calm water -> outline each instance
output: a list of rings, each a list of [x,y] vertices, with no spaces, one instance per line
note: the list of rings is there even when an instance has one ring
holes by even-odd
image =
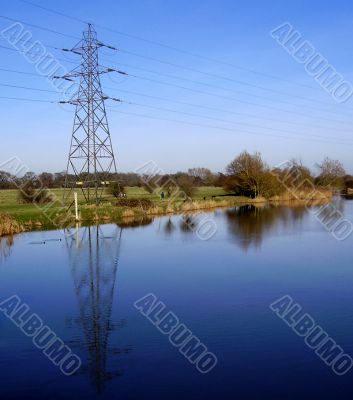
[[[15,293],[29,305],[82,360],[82,367],[72,376],[63,375],[10,320],[0,313],[0,399],[146,399],[342,399],[350,397],[353,389],[353,372],[337,377],[292,330],[269,309],[269,303],[286,294],[290,295],[353,357],[353,236],[342,242],[335,240],[314,217],[303,208],[270,207],[262,208],[245,207],[231,210],[221,210],[208,214],[217,222],[218,232],[210,241],[202,241],[176,216],[146,221],[141,226],[125,227],[110,225],[80,229],[69,238],[61,231],[28,233],[0,241],[0,301]],[[218,357],[218,364],[209,374],[201,374],[180,353],[133,305],[135,301],[151,291]],[[343,201],[339,205],[346,218],[353,219],[353,202]]]

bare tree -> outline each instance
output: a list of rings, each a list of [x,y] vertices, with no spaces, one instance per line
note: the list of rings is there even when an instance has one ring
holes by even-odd
[[[243,189],[245,195],[248,192],[251,196],[255,197],[261,195],[261,183],[263,179],[263,173],[267,170],[267,166],[264,161],[263,161],[259,152],[256,152],[252,155],[247,152],[248,151],[244,151],[239,155],[227,166],[226,170],[229,175],[235,178],[234,183],[238,187]]]
[[[279,181],[286,187],[290,187],[293,189],[299,188],[312,187],[313,181],[314,183],[314,178],[311,173],[310,169],[304,166],[301,160],[300,160],[294,158],[287,162],[283,168],[275,168],[272,172],[279,177]]]
[[[326,157],[321,164],[317,164],[318,169],[319,167],[320,173],[317,179],[317,183],[322,186],[331,187],[343,187],[343,179],[346,174],[345,170],[342,163],[340,161],[331,159]]]
[[[209,169],[202,167],[194,167],[196,168],[192,168],[188,169],[188,174],[192,177],[193,177],[195,181],[199,180],[203,184],[209,186],[213,186],[216,179],[216,176]]]
[[[226,170],[228,174],[225,184],[225,188],[238,194],[252,197],[263,196],[268,198],[281,193],[283,191],[283,187],[279,184],[275,175],[271,173],[267,164],[263,161],[260,153],[256,152],[251,155],[246,151],[244,151],[227,166]]]

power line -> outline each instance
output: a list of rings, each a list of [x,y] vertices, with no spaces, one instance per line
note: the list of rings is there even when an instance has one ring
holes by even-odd
[[[288,93],[278,90],[265,87],[251,83],[246,82],[236,79],[217,74],[212,73],[189,67],[163,60],[157,59],[157,58],[144,55],[119,48],[120,52],[135,56],[141,58],[146,59],[157,62],[163,64],[172,66],[178,68],[201,74],[214,78],[225,80],[229,82],[232,82],[254,88],[259,89],[277,94],[282,95],[293,97],[300,99],[309,101],[313,101],[327,105],[332,105],[331,103],[327,103],[303,96]]]
[[[197,89],[190,88],[183,86],[175,84],[141,76],[132,74],[125,74],[128,76],[143,80],[168,86],[174,87],[193,92],[207,95],[209,96],[221,98],[226,100],[238,102],[243,104],[252,105],[264,108],[291,114],[298,115],[315,120],[325,120],[329,122],[344,124],[344,121],[334,120],[323,117],[316,117],[308,114],[296,112],[296,111],[287,110],[280,108],[272,106],[249,101],[243,100],[228,96],[212,93],[205,91]],[[71,61],[69,62],[76,64],[75,62]],[[67,61],[66,59],[62,61]],[[14,49],[8,48],[12,50]]]
[[[24,25],[25,25],[38,29],[48,32],[60,35],[66,37],[78,40],[81,40],[78,37],[54,30],[44,27],[34,24],[26,22],[22,20],[16,19],[9,17],[1,15],[0,14],[0,18],[13,22],[18,22]]]
[[[198,114],[170,109],[156,106],[143,104],[129,101],[119,100],[121,102],[128,104],[146,108],[170,112],[183,115],[211,120],[217,121],[225,123],[238,125],[243,126],[248,126],[257,128],[266,129],[294,134],[298,134],[297,132],[282,128],[266,127],[254,124],[245,123],[241,122],[237,122],[215,117]],[[15,85],[10,84],[0,83],[0,86],[9,87],[28,90],[35,91],[56,93],[58,91],[30,87]],[[310,136],[324,138],[323,136],[310,134]],[[340,138],[343,140],[350,140],[347,138]]]
[[[25,3],[35,7],[40,8],[44,10],[61,16],[68,18],[77,22],[80,22],[84,24],[88,24],[89,22],[76,17],[70,16],[61,12],[42,6],[32,2],[24,0],[18,0],[21,1],[23,3]]]
[[[284,123],[297,126],[297,125],[301,125],[307,127],[322,129],[326,129],[328,127],[316,125],[310,125],[302,123],[293,123],[283,120],[281,120],[264,116],[259,117],[255,114],[251,114],[238,112],[211,107],[206,106],[198,104],[190,103],[162,97],[145,94],[127,90],[119,88],[120,89],[105,86],[107,90],[118,90],[121,92],[135,95],[164,101],[178,104],[200,108],[211,111],[221,112],[234,115],[241,116],[249,117],[262,120],[268,120],[273,122],[277,122]],[[0,71],[2,71],[20,74],[31,75],[41,77],[39,74],[22,71],[0,68]],[[31,90],[38,90],[35,88],[31,88],[27,87],[4,84],[4,86],[8,86],[16,88],[21,88]],[[347,130],[336,128],[334,129],[337,130],[347,132]],[[57,93],[59,92],[53,90],[49,92],[53,92]]]
[[[334,141],[336,142],[328,141],[317,140],[314,138],[305,138],[285,136],[281,135],[269,134],[265,134],[253,132],[245,130],[236,131],[232,129],[224,127],[215,126],[190,122],[167,118],[151,116],[149,115],[135,113],[122,111],[118,110],[110,110],[116,112],[123,114],[134,116],[151,119],[173,122],[194,126],[203,127],[226,131],[236,133],[246,133],[254,135],[265,136],[270,136],[287,139],[301,139],[310,140],[318,142],[331,143],[346,145],[353,145],[353,143],[346,142],[342,142]],[[110,109],[112,107],[106,107]]]
[[[191,79],[169,74],[163,73],[140,67],[133,66],[129,64],[119,62],[119,64],[126,67],[135,69],[154,74],[160,76],[184,81],[217,89],[234,93],[234,89],[231,89],[220,86],[198,81]],[[263,99],[264,100],[274,102],[278,102],[286,104],[297,107],[302,107],[302,105],[298,105],[284,100],[280,100],[274,99],[264,96],[254,94],[237,90],[236,93],[241,94],[255,98]],[[352,116],[352,114],[323,109],[321,108],[305,105],[305,107],[317,111],[321,111],[339,115]],[[331,106],[328,103],[316,101],[318,103],[323,104],[327,106]],[[111,61],[106,59],[100,58],[104,61]],[[309,101],[309,98],[304,100]],[[311,102],[315,100],[310,99]]]
[[[326,143],[333,143],[338,144],[353,145],[353,142],[349,141],[351,139],[345,138],[340,139],[333,137],[308,134],[303,134],[292,132],[296,137],[285,135],[271,134],[255,132],[242,129],[238,131],[230,128],[199,123],[168,118],[151,116],[150,115],[127,112],[118,110],[111,106],[107,106],[113,112],[118,112],[124,114],[159,120],[179,123],[188,125],[208,128],[226,131],[236,133],[245,133],[260,136],[269,136],[287,139],[302,139],[313,140]],[[0,96],[0,99],[33,102],[39,102],[55,104],[60,104],[60,101],[16,97]],[[121,101],[124,103],[146,107],[151,108],[151,107],[136,103]],[[276,130],[276,129],[258,126],[255,126],[264,129],[269,129]],[[283,132],[290,132],[288,131],[277,129]],[[167,111],[177,112],[173,110],[169,110]],[[159,107],[155,108],[159,110]]]
[[[185,115],[212,120],[233,124],[239,125],[250,126],[265,129],[270,129],[279,131],[284,132],[298,134],[295,132],[287,129],[279,128],[270,128],[254,124],[242,123],[237,122],[215,117],[192,113],[186,112],[150,105],[127,101],[122,100],[124,103],[152,109],[157,109],[157,110],[170,112]],[[53,90],[30,87],[3,83],[0,82],[0,86],[9,87],[20,89],[35,91],[45,92],[58,93],[57,91]],[[310,135],[317,137],[324,137],[317,135]],[[110,89],[115,90],[112,88],[106,87],[106,89]]]
[[[259,117],[258,115],[233,111],[229,110],[192,103],[167,98],[158,96],[151,95],[123,89],[119,87],[119,92],[121,92],[139,96],[173,103],[188,106],[205,109],[205,110],[225,113],[239,116],[243,116],[263,120],[267,120],[272,122],[276,122],[288,124],[296,126],[299,125],[310,128],[327,129],[327,126],[314,125],[310,125],[303,123],[296,122],[294,123],[284,120],[263,116]],[[348,131],[344,129],[335,127],[334,129],[340,131],[347,132],[351,132],[351,130]],[[106,89],[115,90],[117,88],[108,87],[106,85]]]
[[[45,89],[35,88],[23,86],[15,85],[10,84],[0,83],[0,86],[7,87],[16,88],[20,89],[36,91],[47,92],[57,93],[57,91],[53,90]]]
[[[121,65],[126,66],[158,75],[181,80],[193,83],[223,90],[228,91],[233,93],[233,90],[228,89],[223,87],[219,87],[219,86],[198,81],[173,75],[162,73],[139,67],[132,66],[128,64],[118,62]],[[316,111],[340,115],[351,116],[345,113],[328,110],[306,105],[305,108],[310,108]],[[276,102],[276,100],[263,96],[250,94],[246,92],[237,91],[238,93],[253,97],[268,100],[266,101]],[[59,61],[67,62],[71,63],[76,64],[74,61],[60,58],[55,58]],[[296,107],[300,107],[300,105],[293,104],[287,101],[282,101],[280,102]],[[1,48],[9,50],[15,51],[17,50],[9,47],[1,46],[0,47]],[[56,47],[48,45],[44,46],[49,47],[54,49],[61,50]],[[187,89],[186,87],[182,87],[183,89]],[[322,102],[323,104],[327,104]]]
[[[243,126],[255,127],[256,128],[272,130],[287,133],[304,136],[308,136],[320,138],[325,138],[332,139],[336,140],[338,138],[330,137],[325,137],[320,135],[310,134],[301,134],[294,131],[289,130],[280,128],[267,127],[254,124],[245,123],[226,120],[220,118],[202,115],[188,112],[178,111],[166,108],[156,106],[148,105],[132,102],[124,102],[132,105],[136,105],[140,107],[148,108],[157,110],[170,112],[179,114],[207,119],[232,124]],[[350,140],[352,139],[346,138],[341,138],[341,140]]]
[[[266,105],[255,103],[248,102],[243,100],[236,99],[232,97],[228,97],[214,94],[185,87],[164,82],[157,81],[152,79],[138,76],[137,75],[127,74],[128,75],[136,78],[143,79],[155,82],[162,84],[166,84],[181,88],[187,90],[195,91],[204,94],[211,95],[244,103],[272,109],[283,112],[289,112],[291,111],[273,107]],[[28,90],[34,90],[50,92],[54,92],[56,91],[28,87],[11,85],[7,84],[1,84],[1,86],[5,86],[23,89]],[[235,123],[217,118],[190,113],[181,112],[177,112],[185,115],[196,116],[200,118],[204,118],[216,120],[229,123]],[[63,34],[60,32],[38,26],[38,25],[31,24],[21,21],[23,23],[29,26],[32,26],[36,28],[45,30],[51,32],[64,35],[65,36],[72,37],[74,36]],[[163,111],[176,112],[175,110],[167,109],[159,107],[152,106],[148,106],[136,103],[136,105],[152,108],[163,110]],[[15,21],[14,19],[8,17],[0,16],[2,18],[10,20]],[[295,113],[296,114],[307,116],[308,115],[303,114]],[[340,123],[342,121],[334,121]],[[320,119],[325,119],[324,117]],[[1,47],[5,48],[4,46]]]
[[[268,129],[295,134],[299,134],[296,132],[284,129],[263,127],[263,126],[253,124],[243,123],[227,120],[220,118],[198,114],[187,112],[180,111],[156,106],[143,104],[129,101],[119,100],[124,103],[137,106],[161,111],[165,111],[178,114],[194,117],[207,119],[221,122],[225,123],[248,126],[264,129]],[[58,93],[54,90],[48,90],[37,88],[23,86],[0,83],[0,86],[10,87],[15,88],[28,90],[35,91],[47,92]],[[317,137],[323,137],[316,135],[310,135]]]
[[[277,111],[289,112],[288,110],[284,110],[280,108],[275,107],[266,105],[261,105],[254,103],[244,101],[237,100],[239,99],[232,98],[233,101],[236,101],[241,102],[245,104],[256,105],[258,106],[276,110]],[[219,75],[207,73],[204,73],[211,76],[217,76],[227,80],[240,82],[231,78],[223,77]],[[317,111],[321,111],[328,112],[333,114],[337,114],[339,113],[333,111],[327,110],[321,110],[315,107],[309,106],[311,108]],[[34,26],[39,29],[49,30],[46,28],[44,28],[37,25],[29,24],[25,22],[20,22],[26,24],[30,26]],[[302,99],[311,101],[315,101],[314,99],[310,99],[300,96],[294,96]],[[246,84],[246,85],[264,89],[265,90],[266,89],[257,85],[250,84]],[[252,95],[254,97],[258,97],[263,98],[267,100],[274,101],[271,99],[265,98],[265,97],[256,95]],[[6,17],[0,15],[0,19],[1,18],[9,19],[15,21],[14,19]],[[189,89],[185,87],[179,86],[179,88],[182,88],[188,90],[197,91],[194,89]],[[213,94],[213,96],[226,98],[226,96],[224,96]],[[62,34],[62,33],[50,29],[49,31],[52,32]],[[276,93],[281,93],[278,91],[270,89],[269,89],[267,90],[272,91]],[[212,94],[205,92],[203,92],[199,91],[199,93],[207,94],[208,95],[212,95]],[[168,62],[166,62],[158,60],[156,61],[162,62],[167,64],[171,64]],[[191,69],[188,67],[178,66],[182,68]],[[138,54],[131,52],[127,53],[136,55]],[[203,84],[200,82],[194,81],[194,83]],[[302,114],[297,114],[300,115],[305,116],[305,114],[301,113]],[[319,102],[326,105],[328,105],[327,104],[323,102]],[[208,86],[212,86],[214,85],[205,84]],[[328,120],[327,118],[319,118],[322,119]],[[140,56],[144,58],[146,58],[147,57],[139,55]],[[147,58],[152,59],[156,60],[156,59],[148,57]],[[139,79],[143,79],[147,80],[147,78],[141,78]],[[186,80],[188,79],[183,78],[179,78],[181,79]],[[138,77],[135,75],[129,75],[131,76]],[[65,35],[71,37],[73,37],[70,35]],[[340,123],[342,123],[339,121],[334,121]],[[285,102],[285,103],[290,104],[289,102]],[[68,60],[64,60],[69,62],[71,62]],[[170,87],[173,84],[169,84]],[[247,93],[244,94],[248,95]],[[203,73],[202,70],[201,73]],[[224,88],[221,89],[224,90]]]
[[[319,91],[320,89],[313,86],[291,81],[282,77],[258,71],[231,63],[223,61],[221,61],[211,57],[202,55],[185,50],[163,43],[140,37],[140,36],[135,35],[120,31],[113,28],[98,24],[94,24],[101,29],[107,30],[114,33],[141,41],[152,44],[194,57],[213,62],[218,64],[228,66],[240,70],[252,73],[261,76],[273,79],[278,80],[299,86]],[[23,3],[39,8],[51,13],[82,23],[87,24],[87,22],[79,18],[54,10],[54,9],[42,6],[27,0],[18,0]]]
[[[169,61],[162,60],[130,51],[118,48],[120,52],[161,63],[166,65],[170,65],[178,68],[205,75],[210,77],[224,80],[247,86],[281,95],[293,97],[308,101],[314,101],[321,104],[328,105],[332,105],[332,104],[309,98],[302,96],[291,94],[274,89],[268,88],[262,86],[228,77],[221,75],[199,70],[194,68],[173,63]],[[1,18],[16,22],[20,22],[23,24],[39,29],[71,38],[78,40],[81,38],[71,35],[65,34],[61,32],[37,25],[25,22],[26,21],[16,20],[12,18],[0,15],[0,19]]]
[[[294,111],[287,110],[269,105],[265,105],[253,102],[238,99],[230,96],[226,96],[205,91],[197,89],[190,88],[180,85],[165,82],[151,78],[148,78],[133,74],[129,74],[130,77],[132,77],[143,80],[168,86],[174,87],[193,92],[206,95],[224,99],[226,100],[238,102],[244,104],[251,105],[273,110],[291,114],[303,116],[312,119],[325,120],[331,122],[340,123],[344,123],[344,122],[336,120],[329,119],[324,117],[317,117],[307,114]]]
[[[21,54],[23,53],[35,55],[36,54],[25,50],[22,51],[15,48],[10,47],[6,46],[0,45],[0,48],[6,50],[13,51]],[[55,57],[56,60],[59,61],[65,62],[77,65],[77,62],[76,62],[72,60],[64,59],[59,57]],[[51,55],[48,54],[42,59],[50,57]],[[48,45],[47,47],[49,47]],[[54,48],[53,46],[52,48]],[[56,47],[55,49],[57,49]]]
[[[298,115],[315,120],[323,120],[336,123],[342,124],[344,122],[323,117],[317,117],[307,114],[276,107],[262,104],[245,100],[238,99],[234,97],[228,96],[212,93],[202,90],[187,87],[180,85],[162,81],[151,78],[143,77],[138,75],[125,73],[125,75],[139,79],[163,85],[177,88],[185,90],[192,92],[206,95],[210,96],[224,99],[229,101],[233,101],[244,104],[260,107],[271,110],[278,111],[294,115]],[[73,61],[65,60],[58,58],[56,59],[65,62],[69,62],[75,64],[77,64]],[[5,47],[6,49],[11,50],[16,50],[14,49]]]
[[[45,100],[40,99],[22,98],[16,97],[0,96],[0,100],[1,99],[21,101],[35,102],[52,103],[57,103],[57,101]]]
[[[0,71],[15,73],[19,74],[35,76],[39,77],[43,77],[37,73],[33,73],[24,71],[13,70],[4,68],[0,68]]]

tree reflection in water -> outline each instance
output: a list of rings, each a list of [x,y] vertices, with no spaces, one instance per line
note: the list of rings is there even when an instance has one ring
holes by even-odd
[[[246,250],[252,246],[258,248],[261,246],[264,234],[281,226],[286,227],[290,224],[298,224],[303,218],[307,211],[304,205],[299,205],[292,207],[277,206],[269,204],[265,204],[261,205],[247,205],[234,208],[225,212],[226,217],[228,224],[229,231],[244,250]]]
[[[150,225],[154,220],[152,217],[144,216],[139,218],[133,217],[126,217],[119,223],[117,225],[122,228],[132,228]]]
[[[197,228],[197,223],[196,216],[194,216],[190,214],[186,214],[182,216],[180,220],[180,231],[183,233],[194,233]]]

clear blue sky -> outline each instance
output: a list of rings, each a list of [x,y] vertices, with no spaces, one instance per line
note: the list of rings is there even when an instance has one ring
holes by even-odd
[[[131,77],[121,78],[105,77],[102,81],[106,93],[125,100],[149,106],[167,108],[181,114],[134,105],[109,103],[119,111],[175,120],[169,121],[134,116],[108,110],[108,117],[119,171],[130,171],[152,158],[166,173],[203,165],[215,171],[223,171],[227,163],[242,150],[259,151],[272,166],[293,157],[300,157],[309,168],[327,156],[341,160],[349,172],[353,173],[352,99],[345,104],[337,104],[293,58],[271,38],[269,31],[288,20],[348,81],[353,82],[353,23],[353,3],[349,1],[324,2],[320,1],[265,1],[201,0],[142,0],[116,1],[70,0],[54,1],[32,0],[36,3],[99,25],[113,28],[119,31],[240,66],[245,70],[206,60],[97,27],[98,36],[102,41],[127,51],[222,76],[218,78],[129,54],[103,49],[102,64],[118,66],[129,73],[187,87],[196,91],[186,90]],[[17,155],[34,171],[63,171],[66,166],[74,113],[71,106],[61,107],[57,104],[28,102],[0,99],[1,129],[0,162]],[[38,25],[75,36],[81,36],[85,25],[14,0],[1,2],[1,15]],[[50,90],[52,86],[42,77],[0,71],[0,83],[33,87]],[[35,72],[35,68],[16,52],[0,49],[0,68]],[[33,33],[33,39],[50,46],[71,47],[76,40],[26,26]],[[31,91],[0,86],[1,96],[59,100],[61,94]],[[78,56],[47,49],[59,58],[79,61]],[[141,94],[162,97],[168,100],[191,103],[202,107],[196,107],[141,96]],[[331,141],[294,136],[294,133],[337,138]],[[202,82],[206,85],[135,69],[141,68],[190,80]],[[247,69],[284,78],[289,82],[250,72]],[[0,30],[12,23],[0,18]],[[226,99],[219,96],[231,97],[257,105]],[[209,126],[186,125],[176,121],[182,121]],[[217,96],[207,95],[196,90],[211,92]],[[0,45],[7,46],[6,40],[0,38]],[[262,86],[268,90],[252,87],[247,84]],[[349,144],[339,142],[352,137]],[[201,116],[191,116],[180,113],[193,113]],[[215,127],[223,127],[230,130],[220,130]],[[70,70],[74,64],[66,63]]]

